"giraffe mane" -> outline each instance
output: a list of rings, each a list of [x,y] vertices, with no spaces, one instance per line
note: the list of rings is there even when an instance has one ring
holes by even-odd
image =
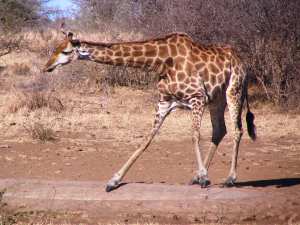
[[[190,39],[192,38],[187,34],[182,32],[174,32],[176,33],[171,33],[162,37],[148,39],[137,41],[132,41],[118,42],[108,43],[98,42],[83,40],[79,43],[86,44],[94,46],[107,47],[111,47],[112,45],[125,44],[142,44],[153,41],[162,41],[167,39],[171,37],[176,35],[180,36],[184,36]]]

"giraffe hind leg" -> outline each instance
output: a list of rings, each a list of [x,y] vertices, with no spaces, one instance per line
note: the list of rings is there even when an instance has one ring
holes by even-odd
[[[231,119],[234,128],[233,147],[232,154],[231,165],[228,177],[225,182],[224,185],[228,187],[233,186],[236,180],[237,176],[237,163],[239,150],[239,146],[243,132],[242,127],[241,115],[244,98],[242,91],[242,82],[240,82],[240,85],[231,85],[228,89],[226,93],[228,107]]]
[[[216,151],[219,144],[220,143],[227,132],[224,117],[224,113],[226,105],[225,96],[224,97],[223,103],[218,101],[218,104],[210,105],[209,110],[210,108],[210,112],[212,127],[212,138],[209,150],[205,159],[205,163],[204,163],[207,170],[208,170]]]

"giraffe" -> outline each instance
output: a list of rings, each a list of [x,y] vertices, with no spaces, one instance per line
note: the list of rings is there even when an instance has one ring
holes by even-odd
[[[198,184],[202,187],[207,187],[210,183],[207,172],[219,144],[227,132],[224,117],[225,108],[228,104],[230,117],[234,127],[232,157],[230,170],[224,186],[234,186],[237,176],[237,161],[240,141],[243,133],[241,118],[243,105],[245,98],[247,110],[246,118],[248,133],[251,139],[255,141],[256,135],[254,120],[254,115],[250,110],[248,100],[246,72],[242,61],[231,47],[214,45],[207,46],[194,42],[191,37],[183,33],[173,33],[160,38],[150,39],[143,41],[112,43],[92,42],[73,38],[73,33],[69,32],[55,50],[42,71],[49,72],[59,66],[64,65],[76,59],[93,61],[99,63],[120,66],[136,67],[153,71],[160,77],[157,86],[159,97],[153,128],[143,144],[138,148],[121,168],[108,182],[106,186],[106,192],[116,189],[129,169],[147,148],[162,125],[167,116],[177,107],[192,110],[192,138],[198,166],[196,174],[191,180],[191,184]],[[209,109],[212,126],[212,136],[209,150],[205,158],[200,143],[200,133],[201,121],[205,108]]]

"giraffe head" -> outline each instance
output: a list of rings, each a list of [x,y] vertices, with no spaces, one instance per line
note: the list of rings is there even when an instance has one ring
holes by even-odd
[[[50,57],[43,70],[45,72],[50,72],[52,71],[59,66],[65,65],[76,59],[80,58],[81,59],[88,57],[89,53],[81,48],[81,45],[79,40],[73,38],[73,33],[70,32],[66,33],[64,31],[65,37],[61,43],[57,46]]]

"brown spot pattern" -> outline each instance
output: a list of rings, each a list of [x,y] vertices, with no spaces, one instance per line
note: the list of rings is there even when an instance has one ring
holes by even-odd
[[[219,69],[222,70],[224,66],[224,61],[220,59],[222,58],[218,57],[216,59],[216,64]]]
[[[175,45],[171,44],[169,45],[170,49],[170,52],[172,57],[177,56],[178,52],[177,54],[177,49]]]
[[[175,93],[177,89],[177,83],[173,83],[169,85],[169,89],[171,93]]]
[[[201,72],[201,76],[204,81],[208,81],[209,79],[209,72],[207,68],[206,68]]]
[[[168,47],[165,45],[161,46],[159,46],[159,57],[164,58],[168,56]]]
[[[157,56],[157,50],[156,46],[150,45],[145,45],[145,56],[148,57],[153,57]]]
[[[216,75],[212,74],[210,76],[210,82],[212,85],[213,87],[216,83]]]
[[[195,93],[195,89],[189,88],[187,89],[186,90],[187,95],[188,94],[192,94]]]
[[[124,52],[123,56],[126,57],[131,56],[130,52]]]
[[[195,65],[196,70],[202,70],[205,66],[206,64],[202,62]]]
[[[206,53],[202,53],[201,56],[200,56],[203,61],[207,62],[208,60],[208,55]]]
[[[178,72],[177,75],[178,81],[183,81],[184,80],[186,75],[184,75],[186,74],[182,72]]]
[[[143,50],[143,46],[134,46],[131,48],[135,51],[142,51]]]
[[[138,57],[143,55],[143,52],[141,51],[133,51],[132,56],[134,57]]]
[[[124,62],[123,58],[116,58],[115,61],[115,65],[123,65],[124,63]]]
[[[185,58],[183,57],[176,57],[175,59],[174,66],[175,64],[175,69],[178,70],[183,70],[183,65],[185,61]]]
[[[184,97],[184,93],[181,91],[177,91],[176,94],[177,97],[180,98],[180,99]]]
[[[180,55],[185,56],[187,52],[186,53],[186,49],[183,44],[179,44],[178,47],[178,51]]]
[[[193,64],[192,64],[188,62],[186,62],[185,68],[187,75],[191,76],[193,71]]]
[[[210,63],[208,67],[211,72],[215,74],[219,73],[220,71],[216,66],[215,64],[211,63]]]
[[[220,84],[224,82],[224,74],[222,73],[218,75],[217,76],[217,83]]]
[[[116,56],[121,56],[122,54],[122,52],[121,51],[117,51],[113,54]]]

